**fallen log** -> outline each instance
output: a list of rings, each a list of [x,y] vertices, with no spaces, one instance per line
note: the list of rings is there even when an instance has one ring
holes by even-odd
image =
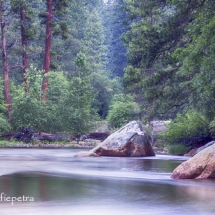
[[[34,133],[33,138],[34,139],[41,140],[39,141],[46,140],[51,142],[52,141],[70,141],[71,139],[72,138],[68,136],[58,135],[60,134],[55,134],[40,132],[42,133]]]
[[[109,133],[105,132],[92,132],[87,135],[89,139],[94,139],[103,141],[104,140],[109,136]]]
[[[50,141],[48,142],[55,141],[69,141],[72,139],[68,136],[65,136],[57,134],[45,133],[43,132],[35,133],[32,129],[28,128],[22,128],[22,129],[14,134],[13,134],[11,139],[15,139],[17,141],[21,141],[27,143],[34,140],[45,141]]]
[[[22,129],[14,134],[11,134],[5,135],[6,138],[11,137],[10,139],[14,139],[17,141],[21,141],[27,143],[28,143],[33,140],[54,142],[59,141],[67,141],[76,140],[78,144],[79,141],[84,141],[87,139],[93,139],[102,141],[106,139],[109,135],[109,133],[105,132],[92,132],[86,135],[79,135],[75,137],[77,138],[72,138],[71,136],[67,136],[56,134],[42,132],[36,133],[30,128],[29,127],[25,128],[23,127]]]

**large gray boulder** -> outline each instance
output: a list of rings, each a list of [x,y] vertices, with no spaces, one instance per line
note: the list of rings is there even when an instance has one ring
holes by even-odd
[[[155,156],[155,154],[152,148],[151,143],[151,138],[143,129],[143,128],[140,123],[136,122],[137,121],[132,121],[109,136],[100,144],[96,147],[88,152],[89,153],[84,153],[80,152],[75,156],[105,156],[126,157],[130,157],[151,156]]]
[[[184,162],[176,168],[173,172],[171,176],[171,178],[176,179],[198,179],[211,178],[215,178],[215,144],[212,144],[212,145],[202,150],[193,157],[188,160]]]

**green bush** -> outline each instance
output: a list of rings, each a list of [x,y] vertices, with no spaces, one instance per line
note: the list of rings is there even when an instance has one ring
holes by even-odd
[[[111,127],[118,128],[124,125],[130,121],[136,119],[139,113],[139,107],[137,103],[130,100],[130,98],[125,99],[122,94],[116,96],[114,101],[108,113],[107,121]]]
[[[14,130],[18,130],[22,127],[30,127],[33,129],[38,130],[42,130],[43,125],[45,122],[46,114],[44,106],[42,90],[41,91],[42,85],[42,79],[43,81],[42,71],[37,71],[37,69],[30,67],[28,74],[28,88],[29,92],[27,94],[25,91],[26,86],[24,84],[20,86],[14,87],[12,94],[12,107],[13,105],[11,124]]]
[[[17,147],[15,146],[20,146],[22,143],[14,141],[0,140],[0,148],[9,147],[15,147],[13,146]]]
[[[214,120],[210,122],[210,132],[213,138],[215,135],[215,118]]]
[[[177,145],[172,145],[168,147],[169,153],[170,154],[178,155],[182,155],[186,154],[188,150],[187,147],[181,144],[175,144]]]
[[[196,113],[188,113],[184,115],[178,114],[176,119],[170,123],[167,127],[167,131],[162,134],[163,138],[163,139],[168,145],[172,145],[181,144],[185,146],[190,147],[194,144],[198,143],[207,142],[207,140],[210,140],[209,123],[209,121],[207,120],[202,116]]]
[[[3,87],[3,81],[1,77],[0,78],[0,134],[6,133],[7,132],[11,130],[11,127],[8,121],[6,114],[6,106],[4,102]]]
[[[92,79],[90,72],[85,64],[85,59],[83,55],[79,54],[76,60],[77,68],[70,78],[66,76],[65,72],[50,72],[45,75],[48,81],[49,85],[47,92],[47,100],[45,103],[42,90],[43,72],[31,67],[28,72],[28,93],[25,92],[25,85],[15,87],[13,94],[13,106],[11,123],[14,130],[18,130],[22,127],[30,127],[35,131],[68,133],[73,136],[82,134],[88,132],[92,126],[92,122],[96,115],[91,106],[95,96],[92,85]]]
[[[11,129],[10,125],[8,121],[5,116],[1,113],[0,114],[0,134],[2,134],[6,132],[9,132]]]

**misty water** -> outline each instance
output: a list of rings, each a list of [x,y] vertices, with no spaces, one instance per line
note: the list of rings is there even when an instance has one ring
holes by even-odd
[[[170,177],[172,170],[182,162],[188,158],[186,157],[163,155],[156,155],[155,157],[125,158],[101,157],[82,158],[72,157],[81,149],[0,149],[0,192],[2,197],[32,197],[31,201],[16,201],[12,202],[2,198],[0,202],[0,215],[17,215],[21,214],[32,215],[57,215],[61,214],[68,215],[81,215],[98,214],[107,215],[111,214],[118,215],[149,215],[147,214],[167,215],[171,214],[196,215],[200,214],[204,215],[215,214],[215,208],[214,200],[215,196],[215,180],[211,179],[203,180],[172,180]]]

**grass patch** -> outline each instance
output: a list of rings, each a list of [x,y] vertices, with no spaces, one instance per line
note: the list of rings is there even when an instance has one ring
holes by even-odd
[[[0,143],[0,148],[7,147],[14,147],[23,145],[23,143],[22,142],[10,141],[5,140],[1,140]]]
[[[188,149],[187,148],[187,147],[181,144],[175,144],[177,145],[172,145],[168,147],[169,153],[169,154],[178,155],[182,155],[186,154]]]
[[[94,142],[84,143],[86,142],[80,142],[78,146],[77,143],[76,141],[58,141],[54,142],[44,141],[34,141],[36,140],[29,142],[31,143],[26,143],[19,141],[13,141],[15,140],[10,141],[4,140],[0,140],[0,148],[27,148],[43,147],[45,148],[49,147],[54,148],[59,148],[63,147],[67,148],[69,147],[73,148],[79,146],[84,147],[94,147],[98,145],[98,143]]]

